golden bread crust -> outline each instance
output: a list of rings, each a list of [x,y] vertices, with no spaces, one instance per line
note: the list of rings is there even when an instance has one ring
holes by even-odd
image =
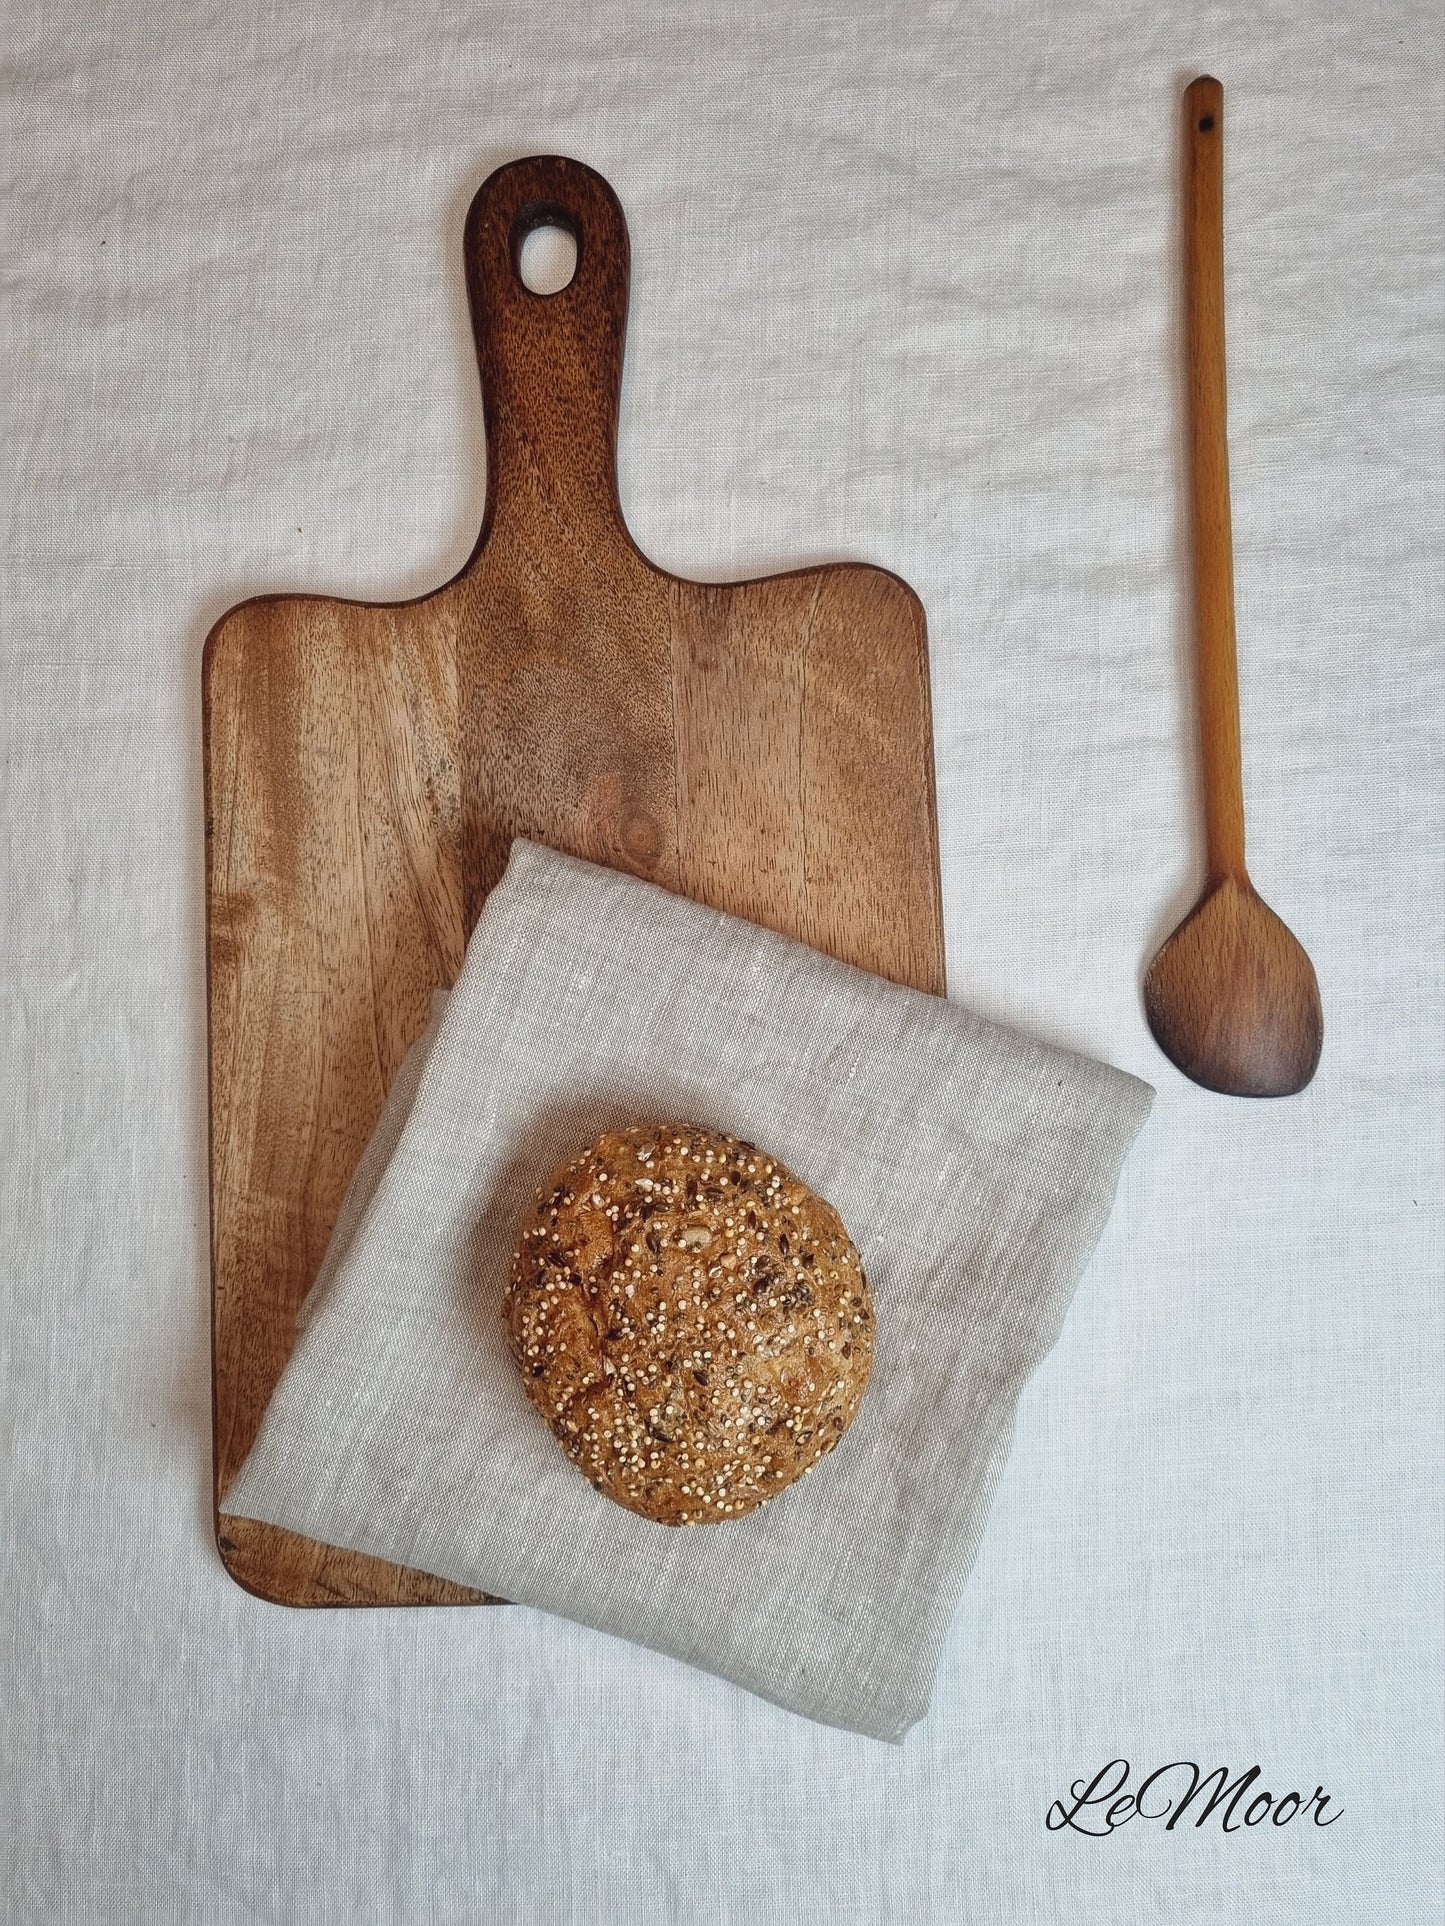
[[[539,1192],[517,1248],[504,1310],[511,1346],[530,1395],[568,1453],[598,1490],[629,1509],[667,1525],[690,1525],[739,1518],[784,1489],[832,1449],[856,1416],[871,1371],[874,1331],[873,1301],[860,1259],[836,1211],[773,1158],[741,1140],[685,1124],[619,1130],[597,1139]]]

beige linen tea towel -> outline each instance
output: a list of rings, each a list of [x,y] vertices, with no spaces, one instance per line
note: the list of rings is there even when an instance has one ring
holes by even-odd
[[[1110,1207],[1121,1163],[1153,1100],[1149,1086],[635,879],[519,841],[474,930],[460,978],[406,1064],[354,1183],[261,1432],[221,1508],[549,1610],[682,1658],[819,1721],[895,1740],[926,1711],[943,1639],[970,1565],[1026,1377],[1050,1346]],[[690,1120],[759,1143],[837,1207],[861,1252],[878,1313],[873,1377],[857,1421],[817,1471],[748,1517],[687,1530],[658,1525],[599,1496],[566,1458],[522,1388],[499,1311],[515,1240],[536,1188],[590,1139],[622,1124]]]

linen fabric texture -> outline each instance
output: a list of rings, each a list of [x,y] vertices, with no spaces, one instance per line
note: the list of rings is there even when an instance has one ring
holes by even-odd
[[[519,841],[476,926],[459,981],[408,1058],[348,1195],[322,1270],[301,1314],[299,1342],[223,1509],[563,1614],[702,1666],[810,1718],[896,1741],[925,1712],[947,1627],[971,1562],[1025,1379],[1055,1338],[1075,1283],[1106,1221],[1121,1163],[1153,1100],[1146,1083],[637,880]],[[577,1471],[525,1394],[500,1315],[512,1251],[538,1185],[599,1133],[632,1123],[691,1120],[758,1143],[836,1205],[858,1246],[876,1298],[877,1342],[872,1381],[855,1425],[817,1470],[746,1518],[684,1529],[657,1525],[602,1497]]]

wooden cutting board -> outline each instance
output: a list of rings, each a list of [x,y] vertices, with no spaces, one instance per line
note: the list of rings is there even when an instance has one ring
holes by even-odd
[[[289,1604],[481,1602],[478,1592],[219,1513],[219,1501],[248,1450],[294,1339],[294,1315],[321,1261],[343,1194],[405,1052],[425,1025],[431,991],[456,979],[469,930],[516,834],[632,872],[929,993],[945,990],[925,626],[920,601],[900,579],[870,566],[831,566],[719,587],[686,582],[652,566],[631,541],[618,504],[614,451],[630,273],[626,222],[609,184],[576,161],[539,157],[499,169],[478,192],[467,221],[464,254],[486,406],[487,501],[480,539],[462,573],[429,597],[385,606],[306,596],[262,596],[230,610],[208,637],[204,659],[215,1481],[220,1555],[241,1585]],[[525,235],[545,223],[569,229],[577,244],[576,274],[564,291],[541,297],[522,284],[519,261]]]

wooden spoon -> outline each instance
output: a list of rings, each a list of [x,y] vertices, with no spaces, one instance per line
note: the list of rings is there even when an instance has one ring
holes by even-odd
[[[1245,1096],[1289,1096],[1307,1086],[1318,1064],[1324,1023],[1315,972],[1301,944],[1254,890],[1246,869],[1227,444],[1223,282],[1223,87],[1212,77],[1200,77],[1184,93],[1186,314],[1196,638],[1206,817],[1207,875],[1203,896],[1153,960],[1143,986],[1149,1027],[1166,1055],[1192,1080],[1216,1091]]]

